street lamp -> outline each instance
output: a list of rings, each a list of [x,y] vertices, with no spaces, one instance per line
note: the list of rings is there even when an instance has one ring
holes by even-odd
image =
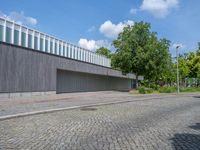
[[[180,92],[179,83],[179,62],[178,57],[179,59],[178,53],[178,49],[181,47],[179,46],[176,47],[176,51],[177,65],[177,94],[181,93]]]

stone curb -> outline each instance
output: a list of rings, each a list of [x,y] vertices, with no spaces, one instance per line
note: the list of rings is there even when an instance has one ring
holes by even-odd
[[[62,108],[50,109],[38,111],[24,113],[20,113],[11,115],[2,116],[0,117],[0,121],[11,119],[16,118],[29,116],[33,115],[37,115],[41,114],[50,113],[61,111],[69,110],[78,109],[86,107],[90,107],[99,106],[107,105],[118,104],[122,103],[135,102],[133,101],[127,100],[129,101],[121,101],[106,103],[100,103],[96,104],[84,105],[78,106],[66,107]]]
[[[49,109],[45,110],[37,111],[22,113],[14,114],[12,115],[0,116],[0,121],[16,118],[29,116],[33,115],[37,115],[41,114],[50,113],[61,111],[69,110],[78,109],[86,107],[90,107],[99,106],[110,105],[115,104],[126,103],[140,101],[146,100],[159,99],[164,97],[162,96],[167,96],[165,95],[161,96],[163,97],[151,97],[147,98],[131,100],[123,101],[119,101],[104,103],[90,104],[86,105],[74,106],[61,108]],[[175,97],[175,95],[175,94],[173,95],[169,95],[166,97],[170,96],[171,98]],[[195,95],[188,95],[186,96],[188,97],[193,96]],[[187,95],[176,95],[177,96],[185,96]]]

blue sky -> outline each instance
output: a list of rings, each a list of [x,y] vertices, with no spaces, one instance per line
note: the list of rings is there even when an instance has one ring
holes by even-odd
[[[99,1],[91,0],[1,0],[0,11],[0,15],[16,21],[38,30],[55,36],[75,44],[78,44],[88,49],[93,50],[101,46],[110,47],[110,43],[115,39],[118,33],[121,32],[122,28],[128,24],[134,24],[134,22],[143,21],[151,23],[152,31],[157,32],[159,37],[169,39],[172,43],[170,50],[174,56],[175,51],[174,47],[177,43],[182,45],[181,53],[189,51],[193,51],[197,49],[197,42],[200,42],[200,14],[199,12],[200,0],[103,0]]]

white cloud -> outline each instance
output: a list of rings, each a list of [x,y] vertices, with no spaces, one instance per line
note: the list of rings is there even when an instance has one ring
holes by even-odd
[[[94,41],[96,40],[90,40],[82,38],[81,38],[78,43],[79,46],[89,50],[94,51],[99,48],[101,47],[105,47],[110,49],[111,45],[111,43],[110,43],[106,40],[100,40]]]
[[[130,10],[130,14],[135,15],[137,13],[137,9],[135,8],[131,8]]]
[[[93,26],[89,28],[88,31],[88,32],[92,32],[96,30],[96,28],[97,27]]]
[[[134,25],[134,22],[131,20],[126,21],[122,22],[121,22],[117,24],[112,23],[109,19],[108,21],[104,22],[100,27],[100,29],[99,29],[101,33],[105,35],[106,37],[110,38],[114,39],[112,38],[117,38],[118,34],[123,31],[123,28],[128,25]]]
[[[0,12],[0,16],[1,16],[9,20],[14,21],[20,24],[27,25],[35,26],[37,23],[37,19],[33,18],[34,17],[25,16],[23,11],[19,12],[21,13],[16,12],[12,11],[14,12],[10,12],[9,15],[3,14],[5,13]]]
[[[177,46],[180,46],[178,47],[182,49],[186,48],[186,45],[185,45],[181,43],[174,43],[173,45],[172,43],[172,48],[177,48]]]
[[[141,10],[146,11],[152,14],[156,17],[161,18],[163,18],[169,14],[171,9],[177,7],[179,2],[179,0],[143,0],[143,2],[140,8]]]

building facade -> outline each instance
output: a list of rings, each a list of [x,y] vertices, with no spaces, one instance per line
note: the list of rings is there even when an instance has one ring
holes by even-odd
[[[126,90],[131,88],[132,82],[134,82],[135,76],[134,74],[123,75],[120,71],[111,69],[111,60],[103,56],[70,43],[64,41],[49,35],[29,28],[3,18],[0,18],[0,95],[7,97],[29,95],[49,93],[81,92],[88,91],[111,90]],[[141,80],[143,77],[140,77]]]

